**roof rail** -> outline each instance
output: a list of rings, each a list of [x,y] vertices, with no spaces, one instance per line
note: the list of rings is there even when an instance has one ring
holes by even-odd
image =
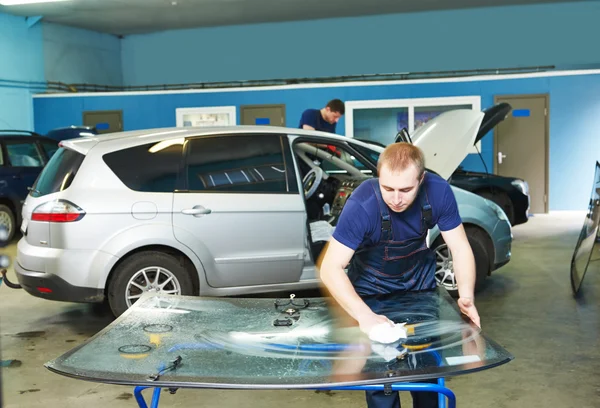
[[[8,134],[7,133],[12,135],[19,134],[26,134],[32,136],[39,136],[41,135],[35,132],[22,130],[6,129],[7,130],[1,129],[0,129],[0,135],[4,134]]]

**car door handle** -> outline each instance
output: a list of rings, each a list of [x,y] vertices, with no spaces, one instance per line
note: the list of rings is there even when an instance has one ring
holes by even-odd
[[[188,215],[192,215],[196,216],[197,215],[204,215],[209,214],[213,211],[211,210],[201,206],[194,206],[193,208],[189,208],[185,209],[182,210],[182,213]]]

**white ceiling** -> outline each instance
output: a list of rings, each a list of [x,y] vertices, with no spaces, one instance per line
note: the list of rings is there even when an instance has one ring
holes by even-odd
[[[173,29],[284,21],[302,20],[395,13],[506,5],[567,2],[563,0],[73,0],[63,2],[16,6],[0,6],[0,12],[24,16],[42,16],[45,21],[118,35],[138,34]]]

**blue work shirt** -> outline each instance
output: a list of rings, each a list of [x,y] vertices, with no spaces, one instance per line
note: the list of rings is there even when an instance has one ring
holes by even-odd
[[[316,130],[321,131],[332,133],[336,133],[336,127],[337,123],[331,124],[324,120],[319,109],[308,109],[303,112],[300,120],[299,127],[301,130],[304,124],[308,125],[312,127]]]
[[[381,217],[378,202],[372,187],[367,183],[362,183],[352,194],[344,206],[333,235],[337,241],[354,250],[374,245],[379,242],[381,235]],[[447,231],[455,228],[462,223],[455,197],[448,182],[438,175],[427,172],[421,188],[425,188],[428,200],[432,210],[432,225],[437,224],[441,231]],[[402,241],[419,236],[422,225],[422,212],[417,199],[405,212],[399,213],[389,210],[395,241]]]

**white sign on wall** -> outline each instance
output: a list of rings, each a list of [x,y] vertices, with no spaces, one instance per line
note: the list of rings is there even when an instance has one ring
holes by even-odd
[[[176,108],[176,127],[205,127],[232,126],[237,124],[236,113],[236,106],[220,106],[218,107]]]

